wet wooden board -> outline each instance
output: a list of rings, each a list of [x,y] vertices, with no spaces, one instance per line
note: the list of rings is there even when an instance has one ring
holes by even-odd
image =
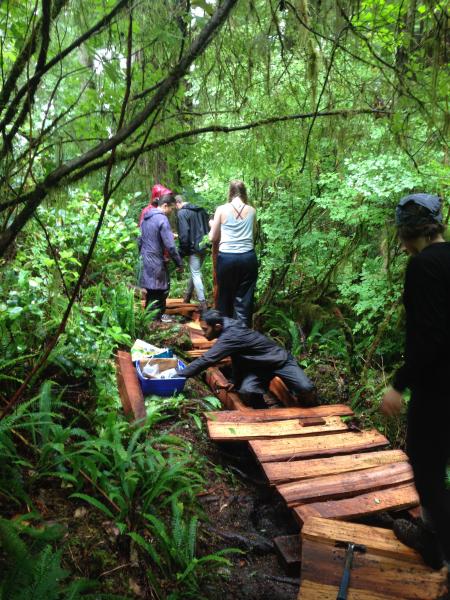
[[[355,519],[386,510],[402,510],[419,504],[419,498],[416,490],[414,484],[409,484],[366,493],[350,498],[320,502],[315,502],[294,507],[294,514],[302,525],[309,517],[321,517],[333,519]]]
[[[116,359],[116,375],[119,394],[126,415],[133,415],[135,419],[141,419],[146,417],[146,411],[143,394],[137,376],[136,371],[131,359],[131,354],[122,351],[118,351]]]
[[[347,600],[430,600],[439,598],[446,590],[445,570],[436,571],[424,565],[419,555],[396,540],[394,534],[389,530],[348,523],[339,523],[335,521],[314,518],[307,521],[302,532],[302,573],[301,584],[298,598],[302,600],[336,599],[345,561],[345,548],[337,547],[336,543],[352,541],[365,546],[367,552],[354,554],[353,566],[350,575],[350,583]]]
[[[300,572],[301,554],[301,537],[299,533],[294,535],[288,535],[275,537],[273,540],[274,546],[278,556],[285,570],[292,576],[298,576]]]
[[[361,452],[388,445],[388,440],[376,429],[359,432],[345,432],[337,434],[322,435],[317,437],[297,437],[268,440],[256,440],[249,442],[251,448],[257,458],[261,463],[299,458],[308,458]]]
[[[278,485],[276,488],[289,507],[310,502],[320,502],[331,499],[336,500],[374,491],[397,485],[413,482],[413,474],[411,466],[408,462],[393,463],[355,472],[349,472],[323,476],[311,479]]]
[[[378,466],[407,461],[407,456],[402,450],[386,450],[383,451],[354,454],[317,459],[286,461],[262,463],[262,467],[267,478],[272,485],[286,482],[306,479],[339,473],[358,471]]]
[[[320,420],[324,423],[320,425],[311,425],[303,420],[299,419],[251,423],[245,422],[243,423],[239,422],[225,423],[216,421],[209,419],[207,423],[209,438],[215,441],[244,441],[254,439],[261,439],[278,438],[294,436],[316,436],[349,430],[346,425],[339,417],[326,417]]]
[[[231,411],[213,411],[206,414],[207,418],[218,422],[227,423],[233,422],[250,423],[265,422],[287,420],[295,418],[325,417],[338,416],[350,416],[354,414],[350,407],[342,404],[326,405],[308,408],[297,407],[265,409],[252,409],[247,411],[245,415]]]

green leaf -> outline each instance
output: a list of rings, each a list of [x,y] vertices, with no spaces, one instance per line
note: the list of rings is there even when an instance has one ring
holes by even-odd
[[[78,498],[87,502],[105,514],[114,520],[115,516],[103,503],[96,499],[86,494],[80,493],[71,494],[70,498]]]

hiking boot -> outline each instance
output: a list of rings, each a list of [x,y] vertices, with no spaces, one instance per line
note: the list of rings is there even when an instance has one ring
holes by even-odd
[[[161,322],[164,323],[172,323],[173,321],[173,320],[170,315],[166,314],[163,314],[161,317]]]
[[[200,310],[202,313],[207,311],[208,310],[208,306],[206,300],[202,300],[204,301],[199,301],[199,306]]]
[[[406,519],[395,519],[393,526],[393,530],[396,536],[401,542],[417,551],[422,557],[425,563],[434,569],[440,569],[443,565],[443,558],[437,538],[434,532],[426,528],[422,520],[418,519],[416,524]]]

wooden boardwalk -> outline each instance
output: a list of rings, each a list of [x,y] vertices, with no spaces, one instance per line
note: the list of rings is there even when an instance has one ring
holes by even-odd
[[[246,441],[267,479],[268,486],[272,486],[293,511],[301,530],[301,535],[274,539],[275,545],[284,556],[286,563],[301,568],[300,600],[335,600],[344,564],[345,550],[340,547],[343,543],[354,542],[366,546],[366,553],[355,556],[347,600],[411,600],[415,599],[432,600],[442,597],[446,589],[446,570],[435,571],[425,566],[419,555],[399,542],[391,531],[360,524],[356,522],[385,510],[394,511],[418,507],[419,501],[413,482],[412,471],[405,454],[400,450],[390,450],[388,440],[375,429],[360,431],[348,428],[344,418],[354,414],[347,405],[326,405],[310,408],[295,407],[296,401],[278,377],[273,380],[270,389],[283,408],[255,409],[246,406],[218,368],[209,368],[205,379],[226,410],[205,413],[210,440],[229,443]],[[202,355],[213,344],[204,338],[198,322],[194,321],[187,326],[193,346],[192,358]],[[131,381],[131,392],[123,394],[124,409],[137,417],[144,415],[135,381]],[[125,390],[127,377],[133,379],[129,362],[121,355],[118,360],[118,381],[120,390]],[[184,314],[186,306],[180,306]]]

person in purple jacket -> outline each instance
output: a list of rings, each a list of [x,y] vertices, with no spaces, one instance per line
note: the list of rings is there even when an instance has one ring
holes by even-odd
[[[168,261],[163,257],[166,249],[170,257],[176,264],[177,270],[182,271],[183,267],[182,260],[176,248],[175,242],[168,218],[175,206],[175,198],[171,195],[164,195],[158,199],[158,207],[146,213],[141,225],[141,235],[138,240],[138,244],[143,264],[140,282],[141,287],[146,289],[147,293],[146,300],[146,308],[150,305],[157,309],[155,320],[164,320],[163,315],[170,286],[170,280],[167,265]]]

